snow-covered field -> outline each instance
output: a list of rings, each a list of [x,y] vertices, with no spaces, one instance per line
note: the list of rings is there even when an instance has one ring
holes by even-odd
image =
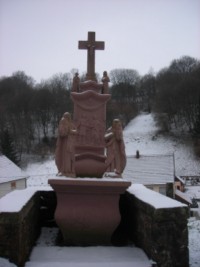
[[[126,151],[127,155],[135,155],[137,149],[144,155],[151,154],[165,154],[174,153],[175,159],[176,175],[200,175],[200,159],[195,158],[191,144],[192,141],[186,136],[180,139],[179,137],[168,135],[163,136],[160,132],[151,114],[141,114],[133,120],[130,123],[124,130],[124,139],[126,147]],[[44,186],[48,186],[48,179],[56,176],[57,170],[55,165],[53,156],[47,160],[28,164],[24,172],[30,176],[27,182],[28,187]],[[191,217],[188,224],[189,234],[190,267],[200,267],[200,220],[193,217]],[[55,233],[54,232],[50,234],[47,228],[48,235],[45,231],[38,242],[40,249],[35,252],[39,263],[40,257],[44,256],[38,251],[42,251],[40,247],[50,246],[53,254],[59,247],[53,247],[51,241]],[[131,266],[129,265],[124,265],[126,258],[122,255],[126,255],[128,263],[130,255],[124,254],[121,255],[124,260],[122,265],[115,260],[109,262],[109,265],[102,261],[95,264],[93,261],[93,266]],[[187,193],[192,196],[200,193],[200,186],[188,187]],[[0,267],[14,267],[15,265],[9,263],[4,259],[0,259]],[[68,265],[66,266],[86,266],[77,259],[76,264]],[[54,267],[62,267],[67,265],[62,262],[54,263]],[[36,266],[50,266],[50,263],[46,258],[46,262]],[[110,250],[107,250],[103,256],[109,258],[109,253],[112,254]],[[98,257],[98,246],[92,253]],[[142,262],[138,262],[136,266],[141,267],[147,265],[141,265],[146,261]],[[77,255],[84,253],[82,250],[77,251]],[[61,254],[67,251],[62,252],[64,248],[59,248]],[[144,256],[138,254],[139,260]],[[113,257],[118,256],[116,250]],[[30,267],[35,266],[31,264],[26,267]],[[44,242],[50,242],[48,244]]]
[[[127,155],[132,155],[136,153],[136,150],[140,150],[140,154],[170,154],[174,153],[175,159],[175,163],[176,175],[182,176],[193,175],[200,175],[200,158],[195,157],[192,145],[192,141],[186,133],[181,138],[178,136],[170,134],[162,134],[159,127],[156,124],[153,114],[141,114],[131,121],[124,130],[124,138],[126,147],[126,151]]]

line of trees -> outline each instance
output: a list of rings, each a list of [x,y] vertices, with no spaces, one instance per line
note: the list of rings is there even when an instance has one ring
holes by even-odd
[[[107,106],[107,126],[111,125],[113,119],[119,117],[123,122],[124,126],[141,111],[156,112],[161,123],[165,123],[169,130],[172,126],[178,129],[188,129],[193,135],[200,136],[200,61],[191,57],[185,56],[171,62],[170,66],[159,71],[156,75],[151,72],[143,76],[133,69],[117,69],[110,71],[109,76],[111,81],[110,90],[112,97]],[[60,119],[65,111],[73,112],[72,102],[70,98],[70,93],[74,69],[71,73],[59,74],[55,75],[49,79],[38,84],[35,83],[32,77],[27,76],[24,72],[15,72],[12,76],[0,78],[0,123],[1,151],[2,151],[3,140],[2,135],[5,139],[5,133],[9,134],[19,154],[26,153],[35,153],[40,152],[45,149],[44,153],[52,147],[54,148],[55,144],[56,130]],[[83,78],[85,74],[80,77]]]
[[[186,56],[177,60],[173,60],[169,67],[161,70],[157,75],[156,80],[156,88],[155,109],[158,113],[162,114],[166,114],[169,127],[173,126],[179,129],[187,129],[194,134],[199,132],[199,126],[200,117],[199,119],[200,105],[200,62],[193,58]]]
[[[35,84],[32,78],[27,76],[24,72],[16,72],[10,77],[5,77],[0,79],[0,136],[5,135],[5,132],[9,133],[12,138],[20,157],[23,153],[38,152],[43,145],[50,147],[52,142],[54,144],[55,134],[59,119],[66,110],[72,111],[72,104],[70,98],[70,85],[71,80],[69,74],[61,74],[53,76],[52,78],[39,84]],[[1,149],[2,151],[3,140],[1,137]]]
[[[112,96],[111,100],[109,103],[107,115],[107,122],[110,126],[111,125],[113,118],[120,118],[122,121],[125,126],[132,118],[133,118],[137,115],[138,111],[136,93],[137,95],[137,90],[139,83],[140,77],[137,71],[136,70],[128,69],[115,69],[110,72],[110,78],[112,85],[110,89],[110,92]]]

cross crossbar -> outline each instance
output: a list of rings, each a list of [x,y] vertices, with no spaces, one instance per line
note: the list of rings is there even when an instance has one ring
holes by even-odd
[[[95,68],[95,50],[104,50],[105,43],[102,41],[95,41],[95,32],[88,32],[88,40],[86,41],[79,41],[78,49],[86,49],[87,51],[87,72],[86,79],[88,80],[92,80],[96,81]]]

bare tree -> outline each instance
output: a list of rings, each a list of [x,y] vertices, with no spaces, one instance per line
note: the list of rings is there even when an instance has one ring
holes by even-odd
[[[122,119],[124,124],[127,124],[130,120],[132,118],[137,114],[137,108],[136,93],[140,78],[139,74],[136,70],[128,69],[115,69],[110,72],[110,77],[112,85],[111,88],[111,92],[112,96],[111,105],[110,105],[115,112],[111,112]]]
[[[194,128],[198,112],[198,101],[200,93],[200,80],[199,76],[200,68],[200,63],[198,60],[188,57],[183,57],[177,60],[173,60],[169,67],[162,70],[157,74],[156,81],[156,96],[155,107],[157,111],[164,113],[168,115],[169,122],[174,124],[177,128],[180,127],[186,128],[192,132]]]

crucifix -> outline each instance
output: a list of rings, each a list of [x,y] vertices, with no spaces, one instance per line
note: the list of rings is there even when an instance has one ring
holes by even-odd
[[[88,40],[86,41],[79,41],[79,45],[78,48],[81,49],[87,49],[87,69],[86,80],[91,80],[96,81],[95,68],[95,50],[104,50],[104,42],[100,41],[95,41],[95,32],[88,32]]]

